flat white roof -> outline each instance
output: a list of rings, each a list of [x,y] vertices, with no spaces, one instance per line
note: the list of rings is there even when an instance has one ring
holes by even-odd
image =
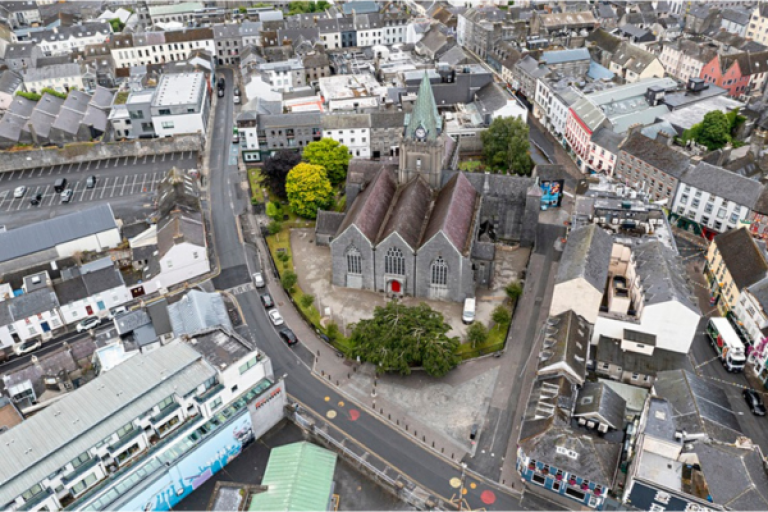
[[[201,90],[204,85],[204,74],[201,72],[188,73],[166,74],[162,76],[153,101],[153,106],[176,106],[181,105],[196,104],[200,95]]]

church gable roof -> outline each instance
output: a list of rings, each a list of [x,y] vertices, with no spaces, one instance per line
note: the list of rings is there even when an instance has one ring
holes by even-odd
[[[414,250],[418,247],[426,217],[427,217],[432,194],[430,187],[422,178],[417,177],[399,189],[388,217],[377,243],[381,242],[395,232]]]
[[[436,104],[431,84],[427,73],[425,72],[420,85],[416,102],[411,113],[406,115],[406,132],[405,136],[408,138],[415,138],[415,132],[421,125],[426,131],[426,139],[435,141],[442,130],[442,118],[438,113]]]
[[[462,173],[458,173],[449,180],[439,193],[435,201],[431,215],[422,242],[422,246],[438,233],[442,231],[451,243],[464,255],[468,248],[467,240],[472,235],[471,228],[478,194],[467,178]]]
[[[362,193],[357,197],[340,227],[337,236],[341,235],[347,228],[353,225],[373,244],[381,226],[384,221],[396,191],[396,186],[390,172],[386,168],[382,168]]]

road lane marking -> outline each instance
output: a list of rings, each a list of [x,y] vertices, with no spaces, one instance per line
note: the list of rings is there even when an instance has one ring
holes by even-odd
[[[120,196],[123,196],[124,194],[126,185],[129,180],[129,176],[126,176],[122,187],[121,189]]]
[[[81,192],[80,201],[82,202],[84,198],[85,194],[86,193],[88,189],[84,186]],[[73,197],[74,199],[74,196]]]
[[[134,176],[134,180],[131,186],[130,190],[129,195],[133,195],[134,193],[135,187],[139,176],[138,174]]]
[[[145,183],[146,185],[147,174],[144,174],[142,177],[142,182],[140,186],[140,192],[142,193],[146,192]]]
[[[110,178],[108,176],[105,180],[105,182],[101,192],[100,199],[103,198],[108,186],[108,183]]]

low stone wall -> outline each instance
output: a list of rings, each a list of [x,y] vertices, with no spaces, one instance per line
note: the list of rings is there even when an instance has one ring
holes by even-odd
[[[0,152],[0,173],[33,168],[116,158],[127,157],[138,157],[186,151],[197,151],[199,159],[203,151],[203,141],[201,136],[197,134],[172,137],[103,143],[73,143],[62,148],[52,147],[8,152],[4,151]]]

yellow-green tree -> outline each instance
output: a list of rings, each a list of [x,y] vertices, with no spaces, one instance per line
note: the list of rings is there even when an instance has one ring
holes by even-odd
[[[332,204],[333,196],[333,191],[330,181],[324,168],[320,166],[306,163],[298,163],[288,174],[285,187],[290,206],[293,212],[302,217],[312,219],[316,218],[318,210],[327,208]]]

